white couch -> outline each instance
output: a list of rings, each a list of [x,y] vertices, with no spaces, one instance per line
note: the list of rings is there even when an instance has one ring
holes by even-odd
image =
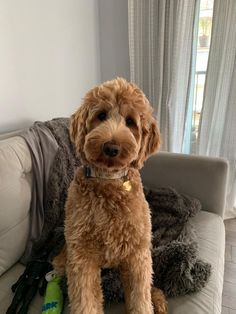
[[[222,216],[225,204],[225,196],[228,166],[226,160],[167,153],[159,153],[147,162],[142,172],[144,182],[150,187],[173,186],[177,191],[191,195],[199,199],[202,203],[204,211],[200,212],[192,221],[198,233],[200,252],[200,257],[212,265],[212,274],[206,287],[199,293],[177,298],[169,299],[169,314],[221,314],[221,299],[223,283],[224,265],[225,233]],[[0,314],[5,313],[13,295],[10,288],[24,269],[19,260],[23,252],[27,238],[29,222],[29,209],[31,197],[31,159],[29,150],[24,140],[17,135],[9,138],[0,140]],[[41,313],[42,298],[38,295],[34,300],[30,309],[29,314]],[[124,313],[124,305],[115,305],[111,308],[106,309],[106,313]],[[64,313],[70,313],[67,308]]]

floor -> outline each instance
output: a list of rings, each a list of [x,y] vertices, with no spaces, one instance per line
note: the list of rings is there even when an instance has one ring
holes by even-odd
[[[236,219],[225,220],[226,234],[226,240],[225,263],[225,267],[224,282],[222,306],[222,314],[236,314]]]

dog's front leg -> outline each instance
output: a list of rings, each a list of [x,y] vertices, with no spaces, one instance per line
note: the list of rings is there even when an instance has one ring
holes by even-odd
[[[120,270],[124,289],[125,293],[125,301],[128,314],[153,314],[154,312],[151,299],[152,272],[152,264],[151,253],[149,249],[141,251],[137,251],[137,254],[131,255],[129,257],[126,261],[121,264]]]
[[[99,267],[92,261],[86,258],[77,257],[70,256],[68,253],[67,259],[67,263],[66,267],[68,286],[68,292],[70,304],[70,314],[103,314],[103,299],[101,285],[101,271]]]

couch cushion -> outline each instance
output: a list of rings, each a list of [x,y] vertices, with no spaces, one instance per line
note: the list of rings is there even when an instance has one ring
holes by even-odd
[[[169,314],[221,314],[221,299],[223,283],[224,261],[224,256],[225,234],[223,220],[218,215],[202,211],[196,217],[191,220],[197,230],[199,239],[200,257],[212,265],[212,274],[208,284],[201,292],[183,297],[173,298],[168,300],[169,304]],[[0,313],[4,313],[10,301],[11,292],[10,287],[22,272],[24,268],[21,264],[17,264],[0,278],[0,291],[2,294],[2,298],[7,301],[2,302],[0,297]],[[43,300],[39,295],[33,301],[29,314],[39,314]],[[105,314],[121,314],[125,313],[124,307],[123,303],[118,305],[113,305],[105,310]],[[68,306],[63,313],[69,313]]]
[[[28,234],[29,218],[29,211],[31,195],[31,162],[30,153],[24,140],[20,137],[13,137],[11,138],[0,141],[0,224],[0,275],[8,269],[19,260],[24,250]]]

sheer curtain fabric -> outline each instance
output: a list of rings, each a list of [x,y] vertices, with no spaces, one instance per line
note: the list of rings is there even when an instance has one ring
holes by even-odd
[[[207,73],[200,127],[198,150],[199,154],[226,158],[229,162],[230,169],[229,173],[227,203],[225,217],[226,218],[236,217],[235,199],[236,193],[236,0],[215,0],[214,5],[211,46],[210,50]]]
[[[191,62],[192,58],[194,25],[196,9],[200,1],[190,0],[129,0],[129,36],[130,54],[131,80],[138,84],[144,91],[152,105],[160,127],[162,138],[162,150],[177,152],[182,152],[183,146],[186,121],[188,110],[189,90],[191,78]]]

